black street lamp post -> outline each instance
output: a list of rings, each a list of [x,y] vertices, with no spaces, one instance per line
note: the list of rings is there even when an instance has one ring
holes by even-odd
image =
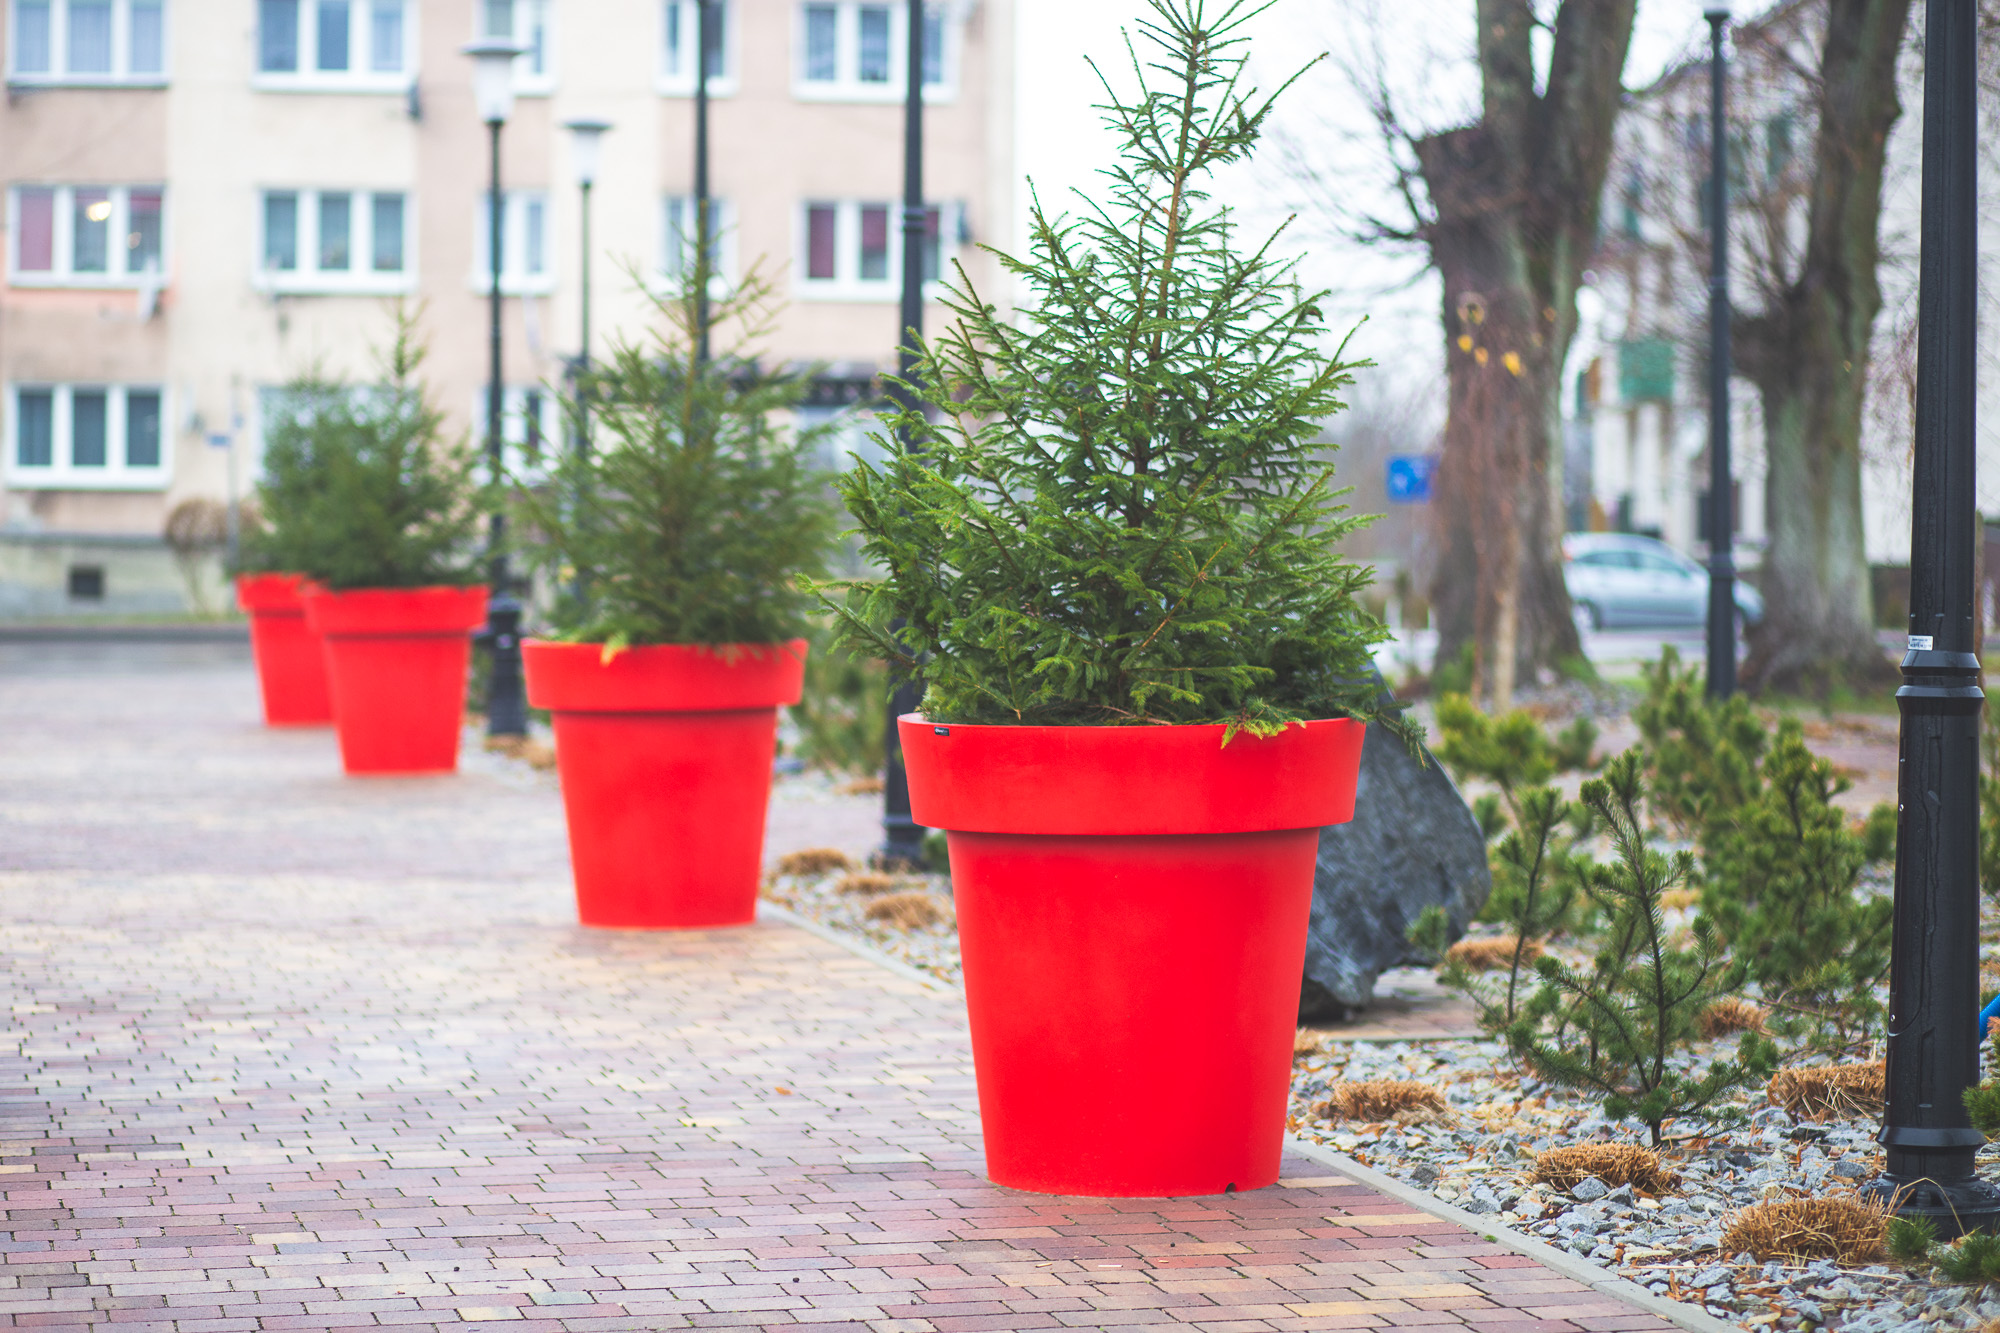
[[[1707,517],[1710,579],[1707,632],[1707,693],[1711,698],[1726,699],[1736,691],[1736,616],[1734,585],[1730,417],[1730,334],[1731,308],[1728,287],[1728,244],[1725,27],[1731,15],[1727,7],[1707,8],[1704,16],[1711,27],[1711,143],[1710,412],[1710,503]]]
[[[503,480],[502,250],[501,131],[511,110],[513,62],[526,49],[509,39],[488,37],[461,48],[475,60],[475,99],[479,114],[488,126],[490,155],[489,239],[489,373],[486,445],[492,477],[497,487]],[[497,506],[490,518],[488,549],[490,596],[488,626],[483,636],[490,657],[486,708],[489,736],[525,736],[528,727],[519,642],[522,604],[515,598],[506,550],[504,514]]]
[[[694,178],[694,216],[696,292],[696,336],[695,359],[697,367],[706,366],[710,358],[708,263],[712,251],[709,170],[709,52],[712,34],[714,0],[697,0],[697,17],[694,100],[695,113]]]
[[[1978,1080],[1978,835],[1979,727],[1983,702],[1973,631],[1977,244],[1975,55],[1976,19],[1973,0],[1927,0],[1917,390],[1916,395],[1909,639],[1897,699],[1901,716],[1897,854],[1887,1062],[1886,1171],[1868,1187],[1904,1215],[1928,1218],[1945,1237],[2000,1226],[2000,1190],[1975,1175],[1974,1160],[1985,1138],[1971,1126],[1961,1094]]]
[[[579,351],[576,364],[578,388],[576,407],[576,447],[579,454],[587,455],[590,448],[590,432],[587,391],[583,386],[591,361],[591,261],[592,257],[591,224],[592,191],[600,160],[601,136],[612,127],[610,122],[598,119],[579,118],[565,122],[572,135],[574,168],[580,192],[580,322]]]
[[[902,280],[897,382],[890,386],[889,396],[900,411],[911,411],[919,405],[912,390],[917,362],[917,341],[922,331],[924,266],[929,229],[923,189],[924,0],[907,0],[907,65],[905,106]],[[892,694],[886,724],[882,863],[889,866],[922,862],[924,829],[912,820],[907,777],[897,731],[897,716],[915,710],[921,701],[922,683],[914,678],[901,683]],[[907,429],[899,434],[899,446],[906,451],[914,446]]]

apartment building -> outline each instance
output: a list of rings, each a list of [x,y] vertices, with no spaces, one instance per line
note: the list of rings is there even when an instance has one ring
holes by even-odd
[[[557,386],[580,345],[582,241],[570,119],[609,120],[591,206],[593,340],[638,334],[649,319],[644,289],[681,263],[692,224],[695,0],[0,0],[8,96],[0,111],[5,280],[0,289],[0,615],[180,609],[190,594],[160,539],[167,516],[186,498],[242,496],[257,477],[263,419],[284,383],[309,368],[358,379],[370,375],[396,300],[422,303],[432,387],[456,428],[479,435],[487,376],[487,130],[474,109],[468,40],[498,34],[520,42],[514,109],[501,137],[505,389],[510,439],[558,436]],[[715,0],[710,67],[711,178],[725,276],[760,263],[788,301],[769,349],[776,359],[822,365],[808,413],[823,418],[869,401],[897,346],[906,4],[900,0]],[[942,0],[925,10],[926,182],[933,228],[925,269],[946,272],[955,259],[989,289],[999,274],[974,242],[997,234],[1011,218],[1011,0]]]
[[[1589,287],[1579,303],[1580,328],[1570,361],[1565,485],[1572,524],[1651,533],[1692,554],[1706,554],[1709,426],[1707,402],[1710,84],[1705,31],[1693,55],[1630,96],[1617,126]],[[1733,26],[1728,81],[1731,284],[1737,310],[1755,313],[1796,269],[1812,181],[1816,104],[1808,73],[1823,40],[1825,7],[1810,0],[1783,0]],[[1921,46],[1905,45],[1899,80],[1902,110],[1889,139],[1878,234],[1883,306],[1875,321],[1862,438],[1862,514],[1868,559],[1873,565],[1900,565],[1908,559],[1911,407],[1915,365],[1916,264],[1921,194]],[[1754,567],[1768,537],[1762,407],[1754,384],[1738,375],[1732,382],[1732,458],[1738,556]],[[1978,443],[1981,511],[2000,512],[2000,347],[1989,337],[1982,346]],[[2000,175],[1982,171],[1982,255],[2000,254]],[[1982,283],[1982,324],[1994,328],[1991,284]]]

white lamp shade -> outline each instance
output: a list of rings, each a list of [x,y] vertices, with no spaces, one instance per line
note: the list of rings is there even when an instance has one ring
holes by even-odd
[[[475,61],[474,86],[475,101],[480,119],[490,124],[503,123],[510,113],[513,101],[513,61],[527,49],[507,38],[484,38],[460,48]]]
[[[589,186],[594,184],[599,166],[602,134],[612,127],[608,121],[590,119],[577,119],[566,122],[566,126],[572,133],[573,164],[578,185]]]

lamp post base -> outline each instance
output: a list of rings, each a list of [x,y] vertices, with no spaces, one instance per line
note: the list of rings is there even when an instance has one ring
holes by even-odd
[[[480,637],[489,654],[488,694],[486,704],[489,737],[518,737],[527,735],[527,709],[518,629],[524,608],[512,595],[503,591],[495,594],[489,602],[489,621],[487,630]]]
[[[1971,1232],[2000,1232],[2000,1187],[1974,1174],[1943,1181],[1928,1177],[1906,1178],[1898,1174],[1886,1172],[1861,1188],[1862,1197],[1886,1203],[1896,1216],[1930,1221],[1941,1240],[1951,1240]]]
[[[924,868],[924,839],[928,830],[911,819],[908,814],[886,814],[883,820],[885,841],[872,859],[877,867],[888,872],[919,870]]]

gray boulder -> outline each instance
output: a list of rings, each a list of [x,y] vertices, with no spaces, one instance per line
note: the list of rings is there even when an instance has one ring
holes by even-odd
[[[1485,841],[1468,806],[1435,757],[1420,765],[1395,737],[1371,723],[1363,746],[1353,821],[1321,830],[1299,1013],[1301,1022],[1338,1021],[1369,1005],[1377,976],[1387,968],[1424,961],[1412,956],[1405,933],[1426,907],[1437,903],[1446,909],[1455,939],[1484,904],[1492,886]]]

